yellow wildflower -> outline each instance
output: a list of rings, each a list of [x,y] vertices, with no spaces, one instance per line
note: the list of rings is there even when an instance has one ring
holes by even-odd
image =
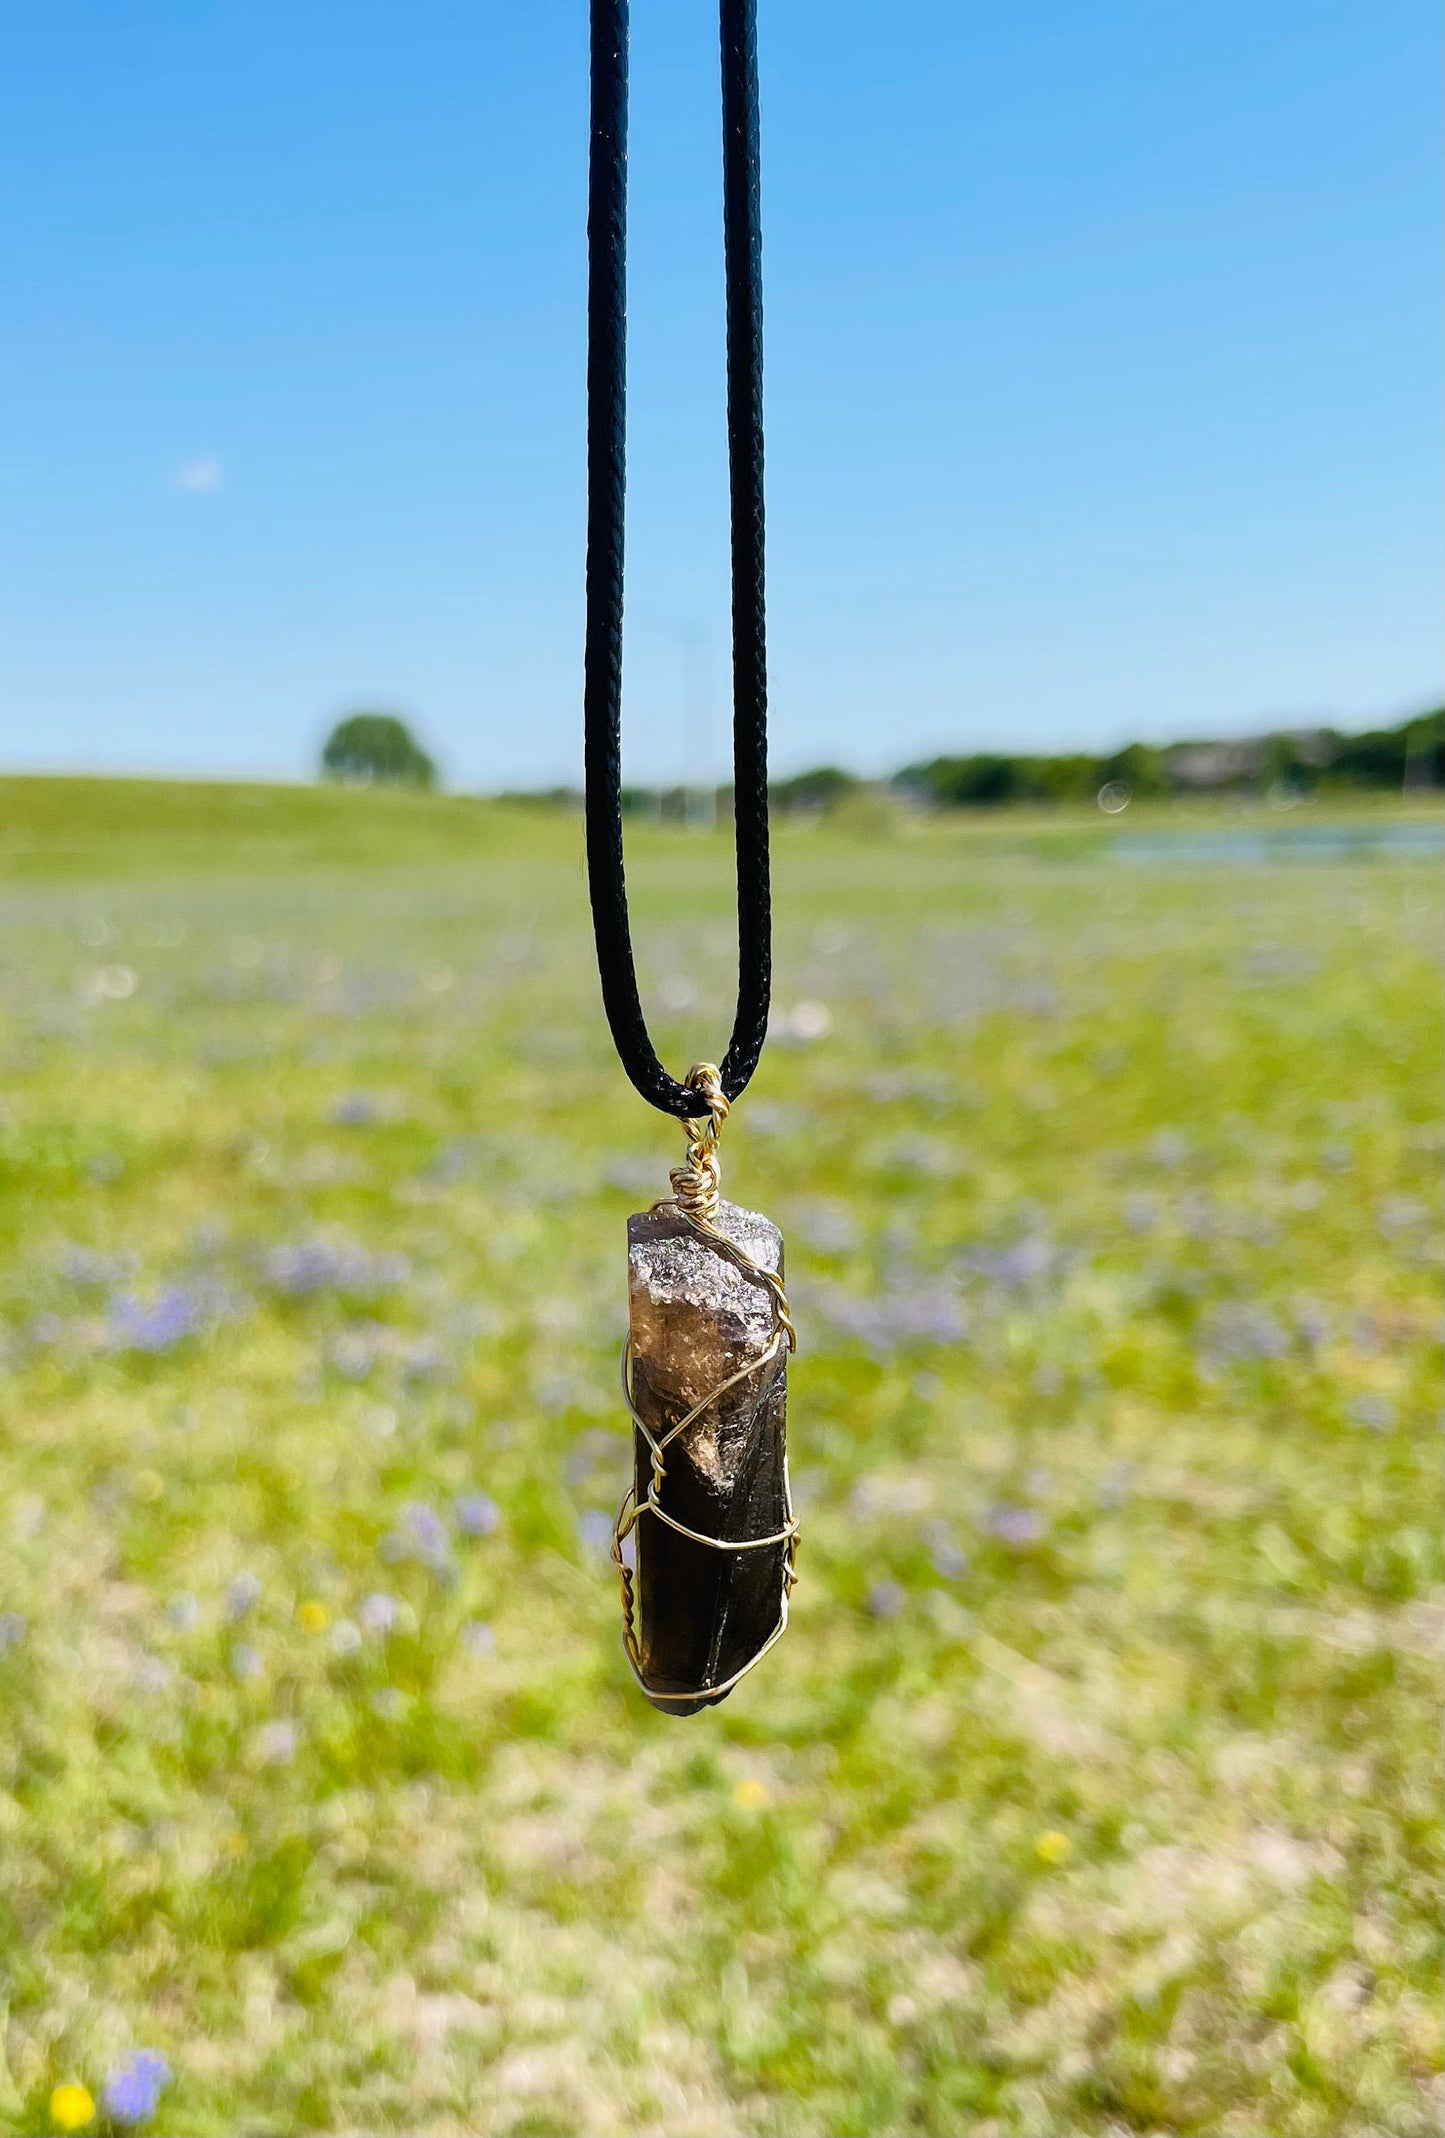
[[[63,2083],[53,2090],[49,2099],[49,2113],[53,2126],[62,2132],[77,2132],[94,2120],[95,2102],[88,2089],[79,2083]]]
[[[765,1782],[755,1777],[745,1777],[736,1783],[733,1793],[735,1802],[744,1810],[755,1811],[764,1808],[769,1800],[769,1792]]]
[[[1049,1865],[1056,1865],[1064,1861],[1072,1852],[1073,1845],[1068,1835],[1058,1830],[1048,1830],[1039,1836],[1036,1845],[1036,1852],[1041,1861]]]
[[[303,1628],[307,1633],[316,1634],[323,1632],[331,1625],[332,1613],[329,1607],[323,1602],[312,1599],[301,1604],[298,1611],[298,1617]]]

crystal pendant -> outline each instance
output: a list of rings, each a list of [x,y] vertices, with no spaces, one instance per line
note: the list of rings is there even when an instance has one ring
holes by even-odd
[[[707,1130],[689,1130],[689,1164],[672,1175],[676,1197],[629,1219],[629,1339],[624,1351],[624,1387],[634,1424],[634,1478],[618,1518],[613,1551],[622,1573],[625,1647],[644,1694],[660,1710],[685,1716],[722,1700],[780,1636],[786,1625],[796,1546],[785,1451],[787,1357],[794,1341],[782,1280],[782,1237],[770,1220],[717,1197],[716,1116]]]

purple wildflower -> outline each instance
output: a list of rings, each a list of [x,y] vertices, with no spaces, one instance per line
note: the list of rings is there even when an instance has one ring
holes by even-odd
[[[984,1524],[990,1533],[1011,1544],[1021,1546],[1037,1542],[1043,1533],[1043,1519],[1036,1510],[1002,1503],[991,1508]]]
[[[451,1547],[449,1534],[443,1520],[430,1505],[422,1502],[410,1502],[403,1510],[403,1521],[412,1552],[425,1564],[436,1567],[449,1562]]]
[[[265,1724],[257,1733],[254,1741],[257,1756],[264,1764],[288,1764],[295,1756],[299,1742],[298,1726],[288,1718]]]
[[[404,1284],[410,1276],[410,1265],[403,1256],[393,1253],[374,1255],[347,1239],[316,1238],[278,1245],[265,1255],[262,1266],[268,1282],[279,1292],[300,1298],[327,1289],[350,1295],[374,1293]]]
[[[921,1133],[903,1133],[877,1149],[875,1161],[879,1166],[923,1178],[940,1179],[950,1177],[959,1170],[957,1150],[951,1143],[937,1137]]]
[[[1280,1322],[1263,1307],[1245,1302],[1233,1302],[1220,1305],[1209,1318],[1201,1353],[1209,1362],[1234,1362],[1281,1358],[1290,1350],[1290,1338]]]
[[[419,1338],[404,1346],[401,1355],[401,1368],[406,1380],[423,1380],[432,1378],[441,1372],[444,1362],[441,1346],[433,1339]]]
[[[850,1252],[859,1245],[859,1229],[852,1215],[842,1206],[819,1197],[801,1205],[794,1211],[792,1228],[814,1252],[835,1255]]]
[[[322,1242],[279,1246],[266,1255],[264,1262],[265,1274],[278,1290],[291,1295],[304,1295],[335,1282],[333,1253]]]
[[[463,1644],[469,1654],[475,1658],[484,1659],[492,1656],[496,1649],[496,1640],[493,1628],[484,1621],[473,1620],[464,1627],[462,1635]]]
[[[967,1312],[951,1286],[945,1283],[898,1284],[871,1298],[863,1298],[830,1289],[818,1302],[838,1333],[861,1341],[877,1352],[890,1355],[900,1344],[916,1342],[950,1344],[967,1340],[970,1328]]]
[[[1377,1212],[1377,1225],[1382,1237],[1391,1238],[1429,1222],[1431,1207],[1418,1198],[1406,1195],[1395,1195],[1384,1199]]]
[[[19,1643],[23,1638],[27,1630],[27,1621],[21,1614],[12,1610],[0,1611],[0,1657]]]
[[[1204,1242],[1216,1238],[1221,1230],[1221,1222],[1218,1214],[1207,1196],[1199,1192],[1188,1192],[1179,1198],[1178,1214],[1180,1226],[1189,1239]]]
[[[62,1276],[74,1284],[86,1286],[117,1283],[131,1273],[133,1265],[129,1257],[107,1255],[100,1251],[78,1244],[68,1244],[60,1250],[59,1265]]]
[[[149,2050],[137,2052],[107,2079],[103,2096],[105,2109],[117,2121],[131,2125],[145,2120],[155,2113],[161,2091],[170,2081],[172,2073],[164,2056]]]
[[[537,1388],[537,1401],[543,1410],[555,1414],[577,1406],[582,1387],[576,1377],[566,1372],[547,1374],[539,1382]]]
[[[262,1584],[254,1574],[248,1571],[242,1571],[229,1584],[226,1595],[226,1614],[233,1623],[243,1619],[257,1603],[262,1593]]]
[[[904,1591],[896,1581],[884,1580],[874,1584],[870,1589],[865,1600],[865,1607],[870,1615],[881,1620],[891,1620],[901,1615],[906,1600]]]
[[[931,1503],[932,1491],[928,1480],[917,1472],[898,1476],[879,1472],[865,1473],[856,1480],[850,1494],[850,1505],[854,1513],[865,1520],[891,1516],[922,1515]]]
[[[241,1683],[251,1682],[261,1676],[264,1668],[262,1658],[258,1650],[251,1643],[239,1642],[233,1645],[230,1656],[230,1666],[233,1674]]]
[[[1097,1495],[1100,1506],[1109,1509],[1115,1509],[1123,1505],[1130,1495],[1133,1486],[1134,1466],[1126,1461],[1111,1465],[1100,1482]]]
[[[384,1253],[370,1258],[368,1282],[372,1289],[392,1288],[407,1282],[411,1273],[410,1265],[405,1257],[396,1253]]]
[[[607,1185],[631,1194],[643,1195],[655,1192],[657,1169],[655,1160],[619,1152],[605,1164],[603,1177]]]
[[[1377,1394],[1364,1394],[1353,1400],[1346,1409],[1350,1422],[1375,1432],[1386,1432],[1393,1426],[1395,1417],[1394,1408],[1388,1398]]]
[[[327,1117],[330,1124],[340,1126],[363,1126],[371,1124],[377,1118],[378,1108],[376,1099],[365,1092],[352,1092],[342,1096],[334,1102]]]
[[[584,1486],[601,1470],[605,1470],[610,1484],[621,1444],[617,1436],[600,1428],[589,1428],[579,1435],[563,1467],[567,1483],[574,1488]]]
[[[385,1592],[372,1592],[362,1602],[357,1613],[358,1620],[364,1632],[384,1637],[394,1630],[400,1619],[401,1608],[396,1598]]]
[[[332,1347],[331,1360],[335,1370],[348,1380],[362,1380],[371,1373],[391,1341],[391,1332],[385,1325],[374,1321],[359,1321],[352,1324],[338,1335]]]
[[[1313,1349],[1317,1349],[1328,1340],[1332,1332],[1332,1326],[1329,1316],[1318,1302],[1307,1300],[1297,1308],[1295,1317],[1298,1330],[1303,1341]]]
[[[485,1492],[473,1492],[458,1498],[454,1503],[454,1513],[459,1530],[468,1537],[479,1538],[493,1534],[500,1525],[501,1513],[495,1501]]]
[[[441,1185],[455,1185],[466,1177],[475,1167],[479,1156],[474,1140],[462,1138],[450,1141],[439,1149],[423,1177],[433,1183]],[[655,1179],[655,1170],[649,1168],[649,1178],[643,1187],[650,1187]],[[613,1182],[613,1185],[629,1185],[623,1182]]]
[[[958,1545],[947,1523],[939,1519],[925,1523],[922,1534],[929,1552],[932,1565],[941,1578],[955,1580],[966,1574],[969,1566],[968,1558]]]
[[[578,1522],[578,1536],[584,1548],[592,1552],[610,1554],[614,1527],[613,1518],[601,1510],[593,1509],[583,1513]]]
[[[1004,1250],[979,1249],[960,1258],[959,1269],[975,1271],[1006,1290],[1017,1290],[1052,1274],[1058,1263],[1058,1253],[1048,1241],[1038,1235],[1029,1235]]]
[[[130,1291],[115,1294],[109,1304],[109,1341],[111,1349],[156,1354],[167,1351],[199,1330],[202,1319],[201,1305],[192,1291],[173,1285],[149,1300]]]
[[[1374,1316],[1368,1313],[1362,1313],[1353,1317],[1349,1334],[1351,1343],[1363,1356],[1372,1357],[1378,1355],[1382,1348],[1382,1332],[1380,1324]]]
[[[775,1137],[790,1137],[801,1132],[806,1126],[806,1116],[798,1109],[765,1101],[758,1101],[751,1105],[748,1118],[750,1127],[756,1134]]]

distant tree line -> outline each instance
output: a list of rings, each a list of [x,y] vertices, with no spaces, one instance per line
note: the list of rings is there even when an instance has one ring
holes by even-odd
[[[1016,803],[1072,803],[1195,794],[1276,794],[1299,797],[1350,788],[1407,791],[1445,787],[1445,711],[1436,710],[1388,728],[1349,735],[1324,727],[1281,731],[1241,739],[1185,741],[1167,745],[1132,744],[1112,753],[1039,754],[986,752],[944,756],[906,766],[885,783],[885,790],[921,805],[936,807],[993,807]],[[772,783],[772,799],[781,812],[822,813],[869,787],[837,767],[821,767]]]
[[[988,753],[940,757],[903,768],[890,783],[895,790],[935,806],[994,805],[1016,802],[1073,802],[1090,800],[1113,789],[1121,798],[1203,793],[1273,792],[1301,796],[1336,788],[1408,789],[1445,786],[1445,712],[1435,711],[1386,728],[1348,736],[1327,727],[1279,731],[1251,738],[1181,742],[1168,745],[1133,744],[1108,755],[1077,754],[1039,755]],[[806,808],[824,775],[809,774],[780,786],[779,801],[789,807],[786,789],[797,785]]]
[[[770,783],[773,808],[782,814],[817,815],[865,797],[889,796],[927,808],[994,807],[1020,803],[1093,803],[1121,807],[1131,799],[1203,794],[1273,794],[1287,799],[1347,790],[1414,791],[1445,787],[1445,711],[1436,710],[1388,728],[1349,735],[1324,727],[1278,731],[1250,738],[1186,741],[1166,745],[1130,744],[1115,752],[1043,754],[987,752],[945,756],[909,765],[882,782],[864,780],[836,766],[821,766]],[[623,812],[666,822],[693,823],[731,816],[731,788],[636,786],[623,788]],[[581,800],[574,790],[558,789],[526,799],[577,806]]]
[[[782,814],[817,815],[864,796],[890,796],[924,807],[996,807],[1015,803],[1100,803],[1120,808],[1130,799],[1194,794],[1273,794],[1287,798],[1354,789],[1405,792],[1445,787],[1445,710],[1435,710],[1385,728],[1350,735],[1325,727],[1282,730],[1246,738],[1129,745],[1112,753],[1037,754],[989,752],[942,756],[907,766],[882,783],[866,781],[836,766],[820,766],[770,784],[772,803]],[[400,719],[392,714],[363,711],[335,727],[322,750],[322,773],[335,780],[432,786],[436,767]],[[623,812],[677,823],[706,824],[731,814],[731,787],[631,785],[622,789]],[[569,787],[502,797],[541,806],[576,807],[582,798]]]

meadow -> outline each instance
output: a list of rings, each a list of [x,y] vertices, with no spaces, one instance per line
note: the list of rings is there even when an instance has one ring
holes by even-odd
[[[800,1340],[789,1421],[803,1547],[788,1637],[719,1710],[684,1722],[651,1712],[626,1672],[607,1540],[629,1448],[616,1387],[628,1213],[663,1193],[682,1138],[625,1085],[597,1004],[576,820],[452,798],[16,779],[0,787],[0,2130],[455,2133],[869,2138],[869,2134],[1427,2134],[1440,2126],[1440,873],[1423,850],[1225,862],[1157,850],[1182,821],[1068,818],[848,819],[779,832],[775,1037],[723,1140],[724,1191],[783,1225]],[[657,1039],[674,1068],[721,1047],[733,983],[729,840],[647,826],[628,834],[638,940]]]

